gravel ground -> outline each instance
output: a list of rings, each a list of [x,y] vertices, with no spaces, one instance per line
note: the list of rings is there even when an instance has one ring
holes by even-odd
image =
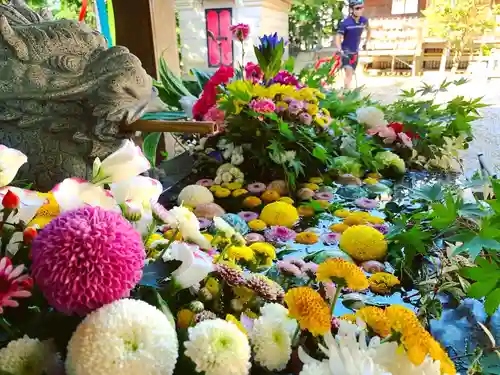
[[[466,85],[450,87],[449,92],[438,94],[437,101],[448,100],[459,95],[469,98],[484,97],[483,101],[490,106],[481,111],[482,118],[473,123],[475,139],[468,150],[463,153],[464,168],[467,175],[471,174],[479,168],[477,154],[483,153],[489,167],[495,172],[500,172],[500,100],[499,79],[486,80],[482,78],[465,77],[470,80]],[[420,78],[406,77],[374,77],[362,76],[358,75],[358,86],[365,85],[365,94],[371,94],[374,99],[387,103],[396,99],[401,89],[417,88],[421,86],[422,82],[438,84],[442,82],[443,77],[436,74],[427,74]]]

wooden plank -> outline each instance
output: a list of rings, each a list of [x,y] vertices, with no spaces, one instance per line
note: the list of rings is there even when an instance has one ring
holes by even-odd
[[[140,59],[146,71],[153,77],[158,77],[159,61],[160,56],[165,52],[164,56],[169,67],[174,73],[180,75],[180,68],[178,52],[174,0],[118,0],[113,2],[115,21],[117,44],[125,46]]]
[[[122,129],[128,132],[136,131],[147,132],[169,132],[174,133],[197,134],[201,134],[203,135],[216,133],[217,129],[217,125],[213,122],[207,121],[173,121],[151,120],[137,120],[137,121],[128,125],[123,125]]]

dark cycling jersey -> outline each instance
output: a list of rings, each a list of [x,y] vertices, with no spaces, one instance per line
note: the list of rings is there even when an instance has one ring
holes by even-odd
[[[354,53],[359,51],[359,47],[361,42],[361,36],[364,31],[368,26],[368,19],[362,16],[357,22],[351,15],[342,21],[339,26],[338,33],[343,35],[343,41],[341,47],[344,52],[350,53]]]

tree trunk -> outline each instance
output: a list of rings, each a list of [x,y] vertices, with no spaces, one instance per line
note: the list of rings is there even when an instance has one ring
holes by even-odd
[[[440,66],[439,70],[440,74],[444,74],[446,70],[446,68],[447,58],[450,51],[450,47],[448,43],[443,50],[440,63]]]
[[[455,54],[453,60],[451,73],[454,74],[458,71],[460,62],[464,51],[465,45],[463,41],[463,39],[461,39],[458,49],[455,52]]]

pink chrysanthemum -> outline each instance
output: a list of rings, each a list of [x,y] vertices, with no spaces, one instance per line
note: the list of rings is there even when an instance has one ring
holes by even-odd
[[[253,99],[249,104],[250,109],[258,113],[271,113],[275,111],[276,107],[273,101],[269,99]]]
[[[51,221],[35,239],[32,246],[32,274],[37,284],[47,300],[54,308],[66,314],[76,314],[82,316],[104,305],[129,295],[131,290],[141,278],[145,257],[145,253],[140,234],[119,214],[96,207],[84,207],[63,214]]]
[[[31,297],[31,292],[27,289],[31,289],[33,283],[31,278],[27,275],[22,275],[25,268],[24,265],[13,266],[11,261],[7,256],[0,259],[0,314],[3,314],[3,307],[16,307],[20,304],[12,298],[22,298]]]
[[[278,243],[286,242],[292,240],[294,240],[296,236],[296,232],[288,228],[281,226],[273,226],[264,232],[265,239],[269,242]]]
[[[278,261],[276,264],[278,271],[286,276],[298,277],[302,277],[302,272],[298,266],[290,262],[286,261]]]

